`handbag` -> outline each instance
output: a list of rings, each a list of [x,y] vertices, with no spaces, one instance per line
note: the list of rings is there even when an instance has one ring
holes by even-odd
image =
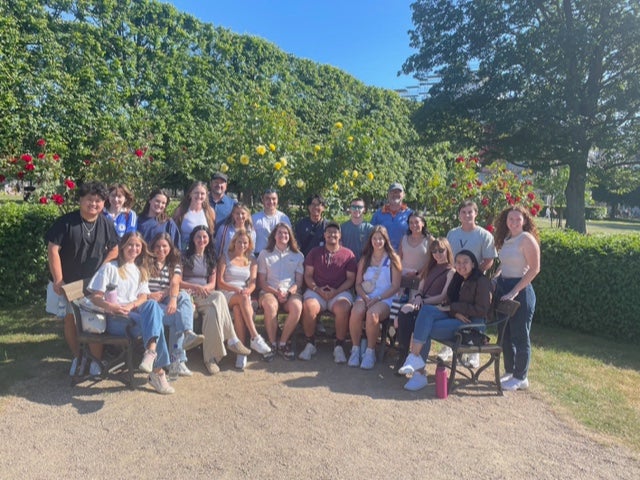
[[[46,304],[45,309],[47,313],[54,315],[61,318],[66,315],[66,302],[64,296],[59,295],[55,292],[52,281],[49,281],[47,286],[46,299]]]
[[[460,335],[462,345],[467,345],[480,346],[488,344],[490,340],[490,338],[479,330],[476,328],[470,327],[468,328],[464,328],[458,331],[458,335]]]
[[[377,268],[372,279],[363,281],[360,286],[365,293],[368,294],[374,291],[376,284],[381,272],[382,268],[389,264],[389,257],[387,256],[381,265],[377,267]]]
[[[102,310],[85,297],[84,299],[77,304],[79,308],[80,312],[82,328],[83,331],[89,333],[100,334],[106,332],[106,316]]]

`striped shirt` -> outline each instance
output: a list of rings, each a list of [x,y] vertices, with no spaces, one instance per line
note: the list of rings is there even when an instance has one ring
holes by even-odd
[[[157,277],[149,278],[148,283],[149,289],[152,293],[165,290],[165,289],[169,288],[171,279],[169,275],[169,266],[165,264]],[[175,266],[173,273],[176,274],[182,275],[181,267],[179,264]]]

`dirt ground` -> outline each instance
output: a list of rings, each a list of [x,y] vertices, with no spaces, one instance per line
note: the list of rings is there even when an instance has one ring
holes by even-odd
[[[536,391],[535,381],[529,391],[496,396],[495,389],[480,385],[459,389],[446,400],[437,400],[433,384],[416,394],[402,390],[405,379],[394,376],[387,362],[368,372],[332,363],[331,345],[325,342],[312,362],[275,360],[269,364],[252,358],[245,372],[235,371],[230,357],[222,363],[223,372],[213,377],[206,374],[197,350],[189,353],[194,376],[176,381],[176,395],[162,396],[153,392],[142,373],[136,373],[137,388],[131,392],[116,381],[86,382],[71,389],[68,381],[69,360],[53,359],[46,362],[39,377],[19,384],[0,403],[0,479],[203,478],[225,479],[252,478],[271,479],[294,478],[325,479],[358,478],[502,479],[521,478],[550,479],[640,479],[640,461],[634,452],[619,446],[600,442],[554,414]],[[433,381],[434,367],[429,365],[429,381]]]

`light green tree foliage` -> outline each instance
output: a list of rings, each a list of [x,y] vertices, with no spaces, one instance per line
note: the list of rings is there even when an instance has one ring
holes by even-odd
[[[516,164],[547,170],[562,165],[569,166],[569,176],[565,191],[567,203],[567,227],[585,232],[584,200],[590,153],[593,149],[610,152],[637,152],[640,117],[640,10],[637,0],[567,0],[550,2],[510,0],[418,0],[412,6],[415,29],[411,33],[411,45],[420,50],[406,61],[402,71],[422,75],[437,73],[442,80],[430,90],[431,98],[424,104],[424,114],[442,118],[457,117],[483,126],[483,138],[478,140],[478,146],[488,147],[487,152]]]

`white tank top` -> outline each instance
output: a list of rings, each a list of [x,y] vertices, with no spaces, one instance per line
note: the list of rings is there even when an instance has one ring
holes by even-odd
[[[502,276],[506,278],[520,278],[528,271],[529,267],[523,252],[522,241],[528,233],[527,232],[523,232],[517,236],[505,240],[503,245],[499,253],[499,257],[501,264]]]

